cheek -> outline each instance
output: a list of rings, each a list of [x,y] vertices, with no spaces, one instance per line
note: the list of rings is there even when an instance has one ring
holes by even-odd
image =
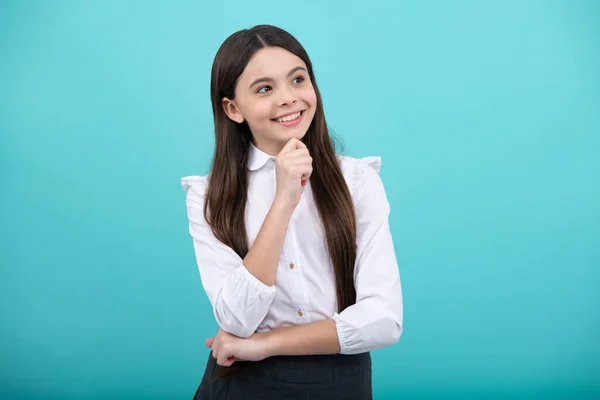
[[[272,108],[272,104],[266,99],[262,99],[254,102],[252,108],[251,114],[253,118],[248,118],[254,120],[254,122],[258,124],[268,122],[264,120],[269,120],[271,115]]]
[[[317,103],[317,99],[316,94],[312,86],[307,86],[303,91],[303,96],[302,96],[305,102],[309,105],[314,108],[315,107]]]

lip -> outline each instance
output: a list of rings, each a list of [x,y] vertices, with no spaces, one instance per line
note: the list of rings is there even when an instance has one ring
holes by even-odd
[[[293,126],[299,124],[302,120],[304,116],[305,112],[305,110],[297,110],[299,111],[295,111],[284,114],[273,119],[271,121],[281,126],[287,126],[285,127]],[[280,118],[293,114],[297,113],[300,112],[300,116],[294,120],[282,122],[275,121],[279,118]]]
[[[278,116],[271,119],[275,121],[277,119],[300,112],[302,113],[306,111],[304,110],[296,110]]]

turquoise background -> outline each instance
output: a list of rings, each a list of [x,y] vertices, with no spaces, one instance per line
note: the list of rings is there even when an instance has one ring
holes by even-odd
[[[599,398],[600,392],[600,2],[592,1],[282,1],[111,1],[3,1],[0,11],[0,399],[191,399],[200,381],[207,354],[203,341],[217,330],[202,288],[187,227],[184,193],[179,184],[180,176],[206,173],[213,147],[209,86],[211,62],[221,42],[236,30],[270,22],[288,30],[304,44],[313,60],[329,123],[345,144],[344,155],[383,157],[382,176],[392,208],[391,221],[404,290],[405,330],[398,345],[373,352],[375,399],[452,398]]]

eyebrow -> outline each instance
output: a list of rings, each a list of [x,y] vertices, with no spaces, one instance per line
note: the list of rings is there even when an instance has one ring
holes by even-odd
[[[264,78],[259,78],[253,81],[249,87],[250,88],[251,88],[258,83],[263,82],[273,82],[273,79],[268,77],[262,77]],[[294,68],[287,74],[288,78],[296,72],[300,70],[307,72],[307,71],[304,67],[298,66]]]

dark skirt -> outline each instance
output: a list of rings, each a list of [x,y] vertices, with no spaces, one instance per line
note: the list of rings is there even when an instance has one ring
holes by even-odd
[[[193,400],[283,400],[304,400],[329,399],[368,400],[372,399],[372,374],[370,353],[355,355],[280,356],[271,357],[259,362],[242,362],[238,371],[234,375],[215,379],[214,372],[217,365],[210,352],[202,381]]]

